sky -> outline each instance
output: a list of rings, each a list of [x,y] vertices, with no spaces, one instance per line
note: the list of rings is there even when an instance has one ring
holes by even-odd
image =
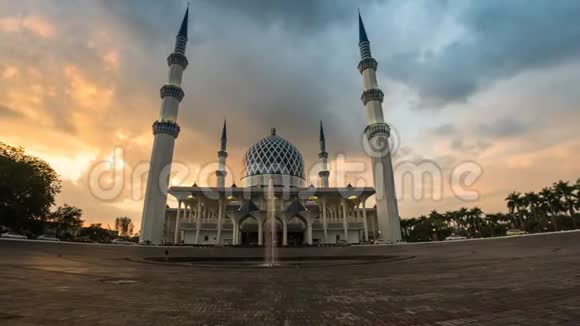
[[[353,166],[344,178],[331,178],[331,185],[364,184],[372,186],[368,158],[361,143],[367,115],[360,100],[362,82],[359,70],[357,7],[361,10],[378,68],[379,85],[385,93],[384,116],[393,129],[395,174],[401,217],[406,218],[437,211],[476,206],[488,212],[505,211],[504,197],[511,191],[538,191],[560,179],[573,181],[580,177],[580,91],[580,1],[406,1],[398,0],[244,1],[191,1],[187,68],[182,86],[186,94],[177,120],[183,130],[176,141],[174,161],[189,170],[172,178],[173,185],[212,185],[215,180],[205,177],[215,165],[223,120],[228,119],[228,182],[240,183],[242,157],[249,147],[276,126],[278,134],[297,146],[304,157],[309,174],[316,175],[319,123],[323,119],[332,171],[345,171],[342,160]],[[116,216],[127,216],[140,226],[144,176],[153,141],[151,125],[159,116],[159,89],[167,80],[167,63],[187,2],[146,0],[0,0],[0,140],[49,161],[62,178],[63,188],[56,201],[83,208],[85,223],[113,224]],[[440,178],[408,177],[414,173],[435,169]]]

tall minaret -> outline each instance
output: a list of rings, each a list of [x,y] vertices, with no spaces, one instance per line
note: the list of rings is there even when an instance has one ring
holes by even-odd
[[[220,150],[218,153],[218,168],[216,172],[217,181],[216,183],[217,187],[221,188],[225,188],[225,179],[227,175],[226,167],[225,163],[228,155],[226,148],[227,144],[227,130],[226,121],[224,120],[223,130],[222,131],[220,145]]]
[[[169,67],[169,81],[159,90],[162,101],[159,119],[152,124],[154,140],[145,195],[141,227],[140,242],[148,241],[152,244],[161,244],[162,238],[166,208],[167,192],[175,140],[179,136],[180,128],[176,121],[179,105],[185,95],[181,87],[183,72],[189,64],[185,54],[188,30],[188,6],[176,39],[174,51],[167,59]]]
[[[320,152],[318,156],[321,161],[321,170],[319,173],[320,187],[325,188],[329,188],[329,181],[328,158],[328,154],[326,150],[326,145],[324,131],[322,121],[320,123]]]
[[[384,122],[382,106],[384,94],[378,87],[376,75],[377,61],[372,57],[370,45],[362,19],[359,12],[359,44],[361,59],[358,68],[363,77],[363,83],[364,89],[361,99],[366,109],[368,116],[368,125],[365,130],[365,134],[369,142],[371,150],[370,154],[372,162],[374,181],[376,192],[376,202],[379,232],[382,239],[395,241],[401,239],[400,219],[395,191],[394,174],[388,140],[390,136],[390,127]]]

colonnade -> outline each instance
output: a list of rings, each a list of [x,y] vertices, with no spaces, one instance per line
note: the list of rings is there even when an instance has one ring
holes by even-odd
[[[362,198],[357,204],[350,208],[347,199],[341,199],[338,203],[328,204],[326,200],[322,199],[320,204],[321,222],[323,229],[324,243],[330,243],[330,239],[328,237],[328,224],[337,224],[341,223],[343,228],[343,233],[345,240],[348,240],[349,225],[349,221],[362,219],[364,229],[363,240],[365,241],[369,241],[369,232],[366,208],[366,198]]]
[[[222,228],[225,215],[225,207],[226,201],[219,199],[217,211],[214,207],[208,207],[208,205],[201,200],[187,199],[189,200],[178,200],[178,205],[175,224],[174,237],[173,242],[176,244],[183,240],[182,232],[179,231],[180,224],[182,220],[186,220],[190,223],[195,223],[195,238],[194,243],[199,245],[201,228],[202,223],[214,223],[217,218],[217,238],[221,239]]]
[[[178,204],[176,218],[173,242],[177,244],[183,239],[183,231],[179,230],[181,221],[186,220],[190,223],[195,223],[195,233],[194,244],[200,244],[200,237],[201,227],[203,223],[216,223],[217,227],[217,243],[223,243],[222,235],[223,231],[223,225],[226,218],[230,218],[232,222],[232,244],[237,245],[241,244],[241,220],[226,215],[227,200],[219,198],[217,207],[210,207],[203,200],[190,198],[186,200],[178,200]],[[344,239],[348,241],[349,235],[349,221],[356,220],[362,220],[364,230],[363,237],[364,242],[369,240],[369,230],[366,207],[366,198],[362,198],[355,204],[347,202],[350,200],[343,198],[329,202],[325,198],[319,199],[319,219],[323,229],[323,243],[330,243],[331,239],[328,238],[329,224],[342,224],[342,230],[344,235]],[[313,227],[314,219],[310,217],[308,218],[301,218],[305,225],[305,236],[307,244],[313,245]],[[285,217],[275,219],[282,223],[282,246],[288,246],[288,227],[289,219]],[[258,223],[258,244],[262,246],[264,241],[263,233],[266,220],[254,217]]]
[[[232,244],[235,245],[241,245],[241,234],[240,227],[243,221],[237,221],[234,219],[232,219],[233,225],[233,231]],[[282,246],[288,246],[288,225],[290,221],[285,218],[276,218],[276,221],[280,222],[282,226]],[[313,222],[309,219],[305,219],[301,221],[303,221],[305,225],[305,239],[306,244],[311,245],[313,244],[312,227]],[[260,219],[255,219],[258,223],[258,245],[264,245],[264,226],[270,219],[263,221]]]

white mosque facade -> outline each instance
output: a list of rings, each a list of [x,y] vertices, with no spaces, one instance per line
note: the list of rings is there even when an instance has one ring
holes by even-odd
[[[330,176],[324,129],[320,123],[320,151],[318,155],[321,169],[317,186],[306,184],[303,156],[298,148],[272,130],[269,135],[250,146],[243,159],[241,185],[226,186],[227,129],[224,121],[218,156],[215,187],[175,186],[165,189],[173,156],[174,143],[180,132],[177,117],[179,104],[185,95],[180,83],[188,62],[185,53],[187,41],[188,9],[182,22],[173,53],[168,58],[169,80],[161,89],[162,104],[160,117],[153,125],[154,140],[143,210],[140,241],[151,244],[234,245],[265,245],[266,233],[274,234],[278,246],[361,243],[376,239],[398,242],[401,238],[400,223],[394,185],[393,170],[388,142],[390,127],[384,122],[382,109],[383,93],[378,87],[376,76],[377,62],[372,58],[370,46],[362,20],[359,15],[359,43],[361,58],[358,68],[363,78],[363,93],[361,98],[368,116],[368,125],[364,132],[373,151],[371,156],[375,188],[356,188],[349,185],[342,187],[329,187]],[[177,199],[177,208],[167,206],[167,194]],[[367,201],[373,195],[375,199],[373,207],[367,207]]]

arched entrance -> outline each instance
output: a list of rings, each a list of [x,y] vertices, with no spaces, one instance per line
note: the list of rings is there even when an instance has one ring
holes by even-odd
[[[294,216],[288,220],[287,231],[287,240],[288,246],[298,246],[302,245],[306,243],[306,221],[302,217],[298,216]]]
[[[277,218],[273,219],[268,219],[264,222],[263,229],[263,242],[264,246],[268,247],[272,246],[272,245],[275,240],[276,246],[281,246],[283,237],[283,225],[281,220]]]
[[[239,229],[241,238],[239,244],[244,245],[258,245],[259,240],[259,236],[258,232],[259,228],[258,220],[254,217],[249,215],[240,220],[240,225]]]

